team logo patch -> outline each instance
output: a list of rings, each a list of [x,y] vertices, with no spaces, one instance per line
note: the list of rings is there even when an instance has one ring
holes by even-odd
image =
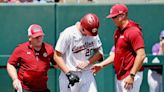
[[[28,51],[27,54],[31,54],[32,53]]]
[[[119,11],[119,14],[123,13],[123,11]]]
[[[120,38],[124,38],[124,35],[121,35]]]
[[[97,32],[97,28],[93,28],[95,29],[92,29],[92,33],[96,33]]]
[[[45,51],[43,54],[43,57],[47,57],[48,55]]]
[[[41,28],[33,28],[33,31],[36,32],[40,32]]]

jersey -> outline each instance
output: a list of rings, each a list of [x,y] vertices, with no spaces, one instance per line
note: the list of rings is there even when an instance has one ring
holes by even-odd
[[[12,54],[9,59],[8,62],[9,63],[12,65],[17,66],[19,63],[20,68],[18,68],[18,79],[20,80],[23,87],[23,88],[27,90],[38,91],[47,89],[47,82],[48,78],[47,73],[50,67],[50,62],[54,63],[53,57],[54,51],[52,46],[46,43],[43,43],[42,47],[40,51],[35,51],[33,47],[31,46],[29,42],[26,42],[17,46]]]
[[[89,59],[93,54],[94,49],[99,48],[100,48],[102,44],[98,35],[96,36],[83,36],[80,31],[79,31],[75,25],[72,26],[67,28],[61,33],[56,45],[55,50],[56,50],[63,54],[63,58],[66,65],[70,70],[75,71],[79,71],[76,67],[78,63],[83,62]],[[87,66],[84,70],[88,70],[92,67],[91,66],[92,65]]]
[[[141,31],[139,30],[141,30],[139,26],[135,23],[133,21],[129,21],[129,23],[127,24],[123,30],[122,30],[118,28],[115,32],[114,36],[115,42],[115,53],[114,62],[114,66],[117,76],[118,79],[121,80],[130,74],[130,71],[133,66],[135,59],[136,55],[135,51],[140,48],[144,48],[144,42]]]

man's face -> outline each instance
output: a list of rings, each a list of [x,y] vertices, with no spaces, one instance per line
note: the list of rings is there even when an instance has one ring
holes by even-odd
[[[121,23],[123,19],[124,14],[119,14],[119,15],[112,17],[112,19],[117,27],[121,26]]]
[[[31,36],[29,39],[31,42],[31,43],[34,47],[38,47],[42,45],[43,40],[44,36],[39,36],[35,37],[35,38]]]

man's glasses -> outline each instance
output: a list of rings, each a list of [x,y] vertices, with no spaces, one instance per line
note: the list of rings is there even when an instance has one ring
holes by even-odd
[[[111,18],[114,19],[118,17],[118,15],[113,17]]]

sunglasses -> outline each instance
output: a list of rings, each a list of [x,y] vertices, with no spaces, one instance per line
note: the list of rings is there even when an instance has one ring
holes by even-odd
[[[118,17],[119,15],[115,16],[111,18],[114,19]]]

